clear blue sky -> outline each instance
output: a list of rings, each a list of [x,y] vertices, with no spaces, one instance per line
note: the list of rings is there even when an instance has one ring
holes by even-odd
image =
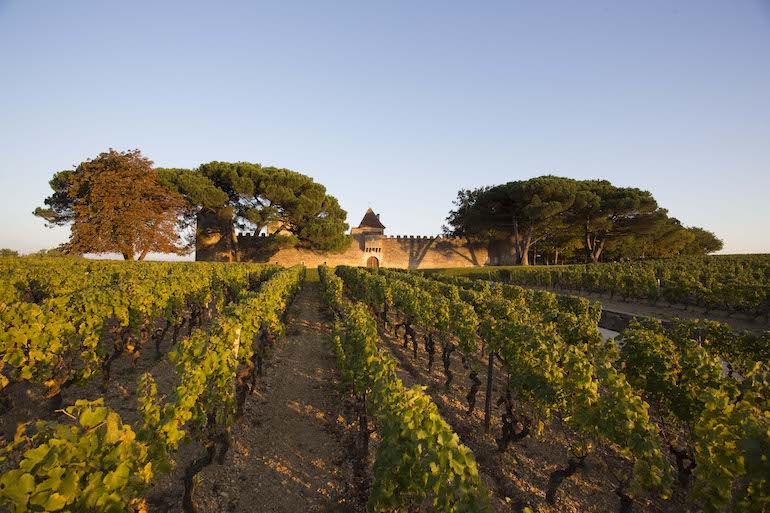
[[[647,189],[682,222],[711,229],[725,240],[726,252],[770,252],[770,0],[417,2],[198,2],[0,1],[0,245],[30,252],[66,241],[67,229],[48,230],[31,212],[49,193],[47,182],[53,174],[109,148],[139,148],[159,166],[191,167],[213,160],[258,162],[302,171],[325,185],[349,213],[348,223],[356,225],[369,205],[379,212],[390,234],[438,234],[458,190],[549,173],[578,178],[606,178],[617,184]]]

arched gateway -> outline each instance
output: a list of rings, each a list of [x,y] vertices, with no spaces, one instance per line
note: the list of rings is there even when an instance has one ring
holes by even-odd
[[[379,268],[379,262],[377,258],[377,257],[372,256],[367,259],[367,267],[370,268]]]

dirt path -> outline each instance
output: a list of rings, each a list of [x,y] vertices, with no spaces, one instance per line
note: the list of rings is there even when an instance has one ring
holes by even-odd
[[[257,390],[247,401],[243,422],[233,427],[233,443],[223,465],[212,465],[199,474],[200,480],[195,498],[200,512],[348,512],[363,511],[363,505],[355,487],[348,440],[356,436],[352,427],[345,419],[342,396],[336,388],[335,359],[327,343],[329,326],[321,311],[320,284],[307,282],[288,312],[286,335],[278,340]]]
[[[764,317],[757,318],[737,313],[729,315],[725,312],[714,310],[709,311],[701,307],[693,306],[686,308],[681,305],[672,305],[662,301],[652,305],[648,301],[629,299],[625,302],[620,298],[613,298],[608,294],[591,293],[575,290],[553,290],[549,287],[543,287],[518,285],[535,290],[544,290],[586,298],[592,301],[599,301],[605,311],[614,312],[625,315],[653,317],[662,320],[670,320],[674,318],[695,319],[708,319],[724,323],[739,331],[745,330],[760,333],[770,329],[770,325]]]

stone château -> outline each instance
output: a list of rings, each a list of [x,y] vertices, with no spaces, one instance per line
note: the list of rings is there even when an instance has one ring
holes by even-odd
[[[223,230],[221,224],[211,218],[199,216],[196,243],[196,261],[233,261],[275,263],[285,266],[290,266],[301,263],[311,268],[325,263],[330,266],[342,265],[412,269],[483,266],[504,263],[486,244],[472,244],[464,239],[456,237],[409,236],[395,236],[385,235],[385,227],[380,220],[380,216],[369,208],[358,226],[351,229],[352,243],[348,249],[340,253],[323,252],[304,248],[286,248],[273,251],[269,249],[269,238],[257,235],[237,235],[231,230]]]

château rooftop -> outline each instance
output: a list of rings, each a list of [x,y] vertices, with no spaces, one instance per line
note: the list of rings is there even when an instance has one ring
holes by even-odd
[[[379,219],[379,215],[375,214],[373,210],[370,207],[365,214],[358,228],[367,228],[386,229]]]

